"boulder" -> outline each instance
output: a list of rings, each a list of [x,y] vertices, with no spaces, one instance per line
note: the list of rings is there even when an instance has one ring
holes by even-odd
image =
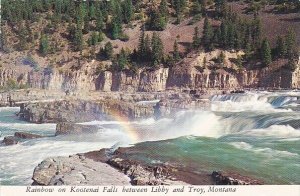
[[[14,136],[21,139],[29,139],[42,138],[43,136],[35,134],[28,133],[24,132],[15,132]]]
[[[54,160],[50,158],[48,158],[39,164],[34,170],[32,179],[34,182],[33,186],[34,185],[49,185],[53,176],[55,176],[55,175],[57,171],[57,167]]]
[[[18,144],[19,143],[19,139],[17,137],[13,136],[8,136],[4,137],[4,138],[2,142],[3,144],[7,145],[11,145]]]
[[[105,163],[95,161],[87,158],[82,155],[72,155],[68,157],[59,157],[49,158],[41,162],[34,170],[32,179],[33,181],[32,185],[90,185],[130,185],[130,179],[122,173]]]
[[[29,139],[42,138],[43,136],[35,134],[28,133],[24,132],[15,132],[14,136],[8,136],[4,137],[3,141],[2,142],[3,144],[8,145],[12,145],[17,144],[24,139]]]
[[[56,131],[55,136],[60,135],[77,134],[95,133],[99,130],[99,129],[100,128],[94,125],[88,125],[78,124],[66,122],[60,122],[62,123],[58,123],[56,127]]]

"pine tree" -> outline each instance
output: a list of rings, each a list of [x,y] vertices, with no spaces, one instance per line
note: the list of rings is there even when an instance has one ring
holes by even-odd
[[[122,48],[118,56],[118,68],[116,69],[121,70],[122,70],[127,66],[128,62],[128,55],[124,49],[125,48]]]
[[[95,31],[93,31],[89,40],[89,45],[92,46],[96,45],[99,39],[99,37]]]
[[[203,59],[203,66],[202,67],[206,68],[207,60],[205,56]]]
[[[221,28],[220,27],[218,28],[214,31],[213,40],[214,45],[218,45],[220,48],[222,45],[221,32]]]
[[[161,62],[163,58],[163,45],[162,41],[158,35],[158,34],[154,32],[152,36],[151,44],[152,52],[152,65],[155,66],[159,65]]]
[[[122,28],[121,23],[117,17],[113,17],[115,18],[112,20],[112,39],[117,39],[121,36],[122,30]]]
[[[150,13],[149,22],[148,22],[151,29],[154,30],[161,31],[165,29],[167,24],[167,18],[161,14],[159,10],[152,10]]]
[[[48,54],[49,50],[49,43],[47,35],[42,35],[40,40],[40,44],[39,49],[41,54],[45,56]]]
[[[203,15],[205,16],[207,11],[206,6],[207,8],[207,0],[201,0],[201,10]]]
[[[227,37],[227,48],[233,49],[234,48],[235,40],[234,27],[232,23],[231,22],[228,26]]]
[[[148,61],[150,60],[151,52],[152,52],[151,49],[151,41],[149,35],[147,34],[145,38],[144,45],[144,50],[145,52],[144,57],[144,61]]]
[[[267,66],[272,62],[271,49],[269,43],[267,39],[264,39],[262,43],[261,50],[261,58],[263,65]]]
[[[296,46],[295,44],[296,40],[296,36],[294,30],[291,29],[291,27],[288,31],[288,35],[287,33],[286,37],[287,53],[287,57],[292,58],[293,58],[296,53]]]
[[[225,0],[215,0],[215,5],[216,9],[215,9],[217,13],[218,18],[219,17],[223,17],[223,16],[227,14],[225,14],[226,10],[226,7]]]
[[[107,42],[104,47],[104,49],[103,54],[106,59],[108,59],[112,60],[113,54],[113,47],[111,42]]]
[[[102,13],[100,10],[98,10],[96,16],[96,27],[97,31],[102,31],[104,28],[104,21]]]
[[[174,41],[173,50],[173,59],[176,61],[180,60],[180,54],[178,48],[178,44],[177,40]]]
[[[27,36],[28,32],[27,32],[25,27],[23,25],[19,31],[18,35],[19,39],[19,48],[20,50],[24,50],[26,49],[28,45],[27,44]]]
[[[194,15],[200,14],[202,10],[201,7],[201,3],[200,5],[199,0],[194,0],[193,3],[191,10],[191,14]]]
[[[159,7],[159,12],[161,13],[162,17],[166,17],[167,19],[168,15],[168,10],[167,1],[165,0],[161,0]]]
[[[98,42],[102,42],[104,39],[104,34],[101,30],[99,33],[98,31]]]
[[[82,30],[83,25],[85,16],[86,14],[86,10],[83,2],[80,2],[80,3],[76,11],[76,15],[77,27],[81,29]]]
[[[237,51],[238,50],[242,48],[242,42],[241,33],[237,31],[236,27],[234,30],[234,38],[235,36],[234,47]]]
[[[66,11],[71,18],[75,18],[76,14],[76,8],[75,1],[73,0],[69,0],[68,2],[67,11]],[[46,1],[48,2],[48,0],[43,0]],[[48,7],[47,11],[49,9]]]
[[[207,17],[206,16],[204,23],[203,35],[202,40],[203,38],[203,44],[206,50],[211,50],[212,48],[212,43],[213,31],[211,26]]]
[[[276,54],[277,56],[282,58],[282,57],[286,56],[287,50],[287,46],[285,40],[280,36],[277,37],[276,48]]]
[[[193,43],[192,44],[193,48],[197,49],[198,48],[200,47],[200,42],[199,31],[198,27],[196,27],[194,28]]]
[[[83,35],[81,27],[79,22],[78,21],[77,26],[75,32],[74,41],[75,49],[78,51],[82,51],[83,47]]]
[[[224,20],[221,24],[220,29],[220,34],[221,32],[220,37],[221,45],[224,49],[227,45],[228,43],[228,26]]]
[[[142,26],[142,29],[141,34],[139,39],[138,50],[138,57],[140,61],[143,61],[145,53],[146,53],[145,48],[145,33],[144,26]]]
[[[133,18],[134,8],[132,2],[132,0],[124,0],[123,4],[122,5],[124,16],[124,21],[125,23],[129,23],[132,19]]]
[[[31,30],[29,21],[26,21],[25,25],[27,33],[28,33],[27,42],[32,43],[34,41],[33,34],[32,30]]]
[[[45,10],[45,11],[50,9],[51,4],[50,1],[46,0],[43,0],[42,3],[43,10]]]
[[[120,3],[116,1],[111,1],[115,3],[113,3],[113,7],[112,14],[113,16],[111,24],[111,28],[112,34],[111,32],[112,38],[113,39],[117,39],[121,36],[122,32],[122,20],[123,20],[121,8]]]
[[[56,15],[60,15],[62,12],[62,1],[60,0],[55,0],[55,13]]]
[[[260,47],[261,41],[262,31],[262,27],[261,20],[259,18],[255,18],[253,22],[252,32],[252,36],[253,44],[256,50],[257,49]]]
[[[94,3],[92,3],[89,8],[89,16],[92,20],[95,19],[96,19],[96,9]]]
[[[90,23],[89,25],[90,20],[88,15],[86,15],[84,19],[84,24],[83,33],[85,34],[89,33],[90,29]]]
[[[173,2],[173,6],[175,10],[177,18],[177,23],[180,23],[183,13],[183,12],[185,8],[187,3],[186,0],[174,0]]]
[[[247,60],[249,60],[251,56],[252,52],[252,48],[250,43],[247,43],[246,47],[245,48],[245,53],[244,58]]]
[[[0,49],[4,51],[4,52],[8,52],[9,51],[7,42],[7,38],[6,33],[2,27],[0,26],[1,29],[0,30],[1,34],[0,32]]]

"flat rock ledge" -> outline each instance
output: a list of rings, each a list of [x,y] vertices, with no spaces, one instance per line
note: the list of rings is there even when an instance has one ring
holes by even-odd
[[[33,177],[32,176],[33,181],[32,185],[130,185],[130,179],[125,175],[107,164],[100,162],[96,162],[81,155],[74,155],[67,157],[61,157],[49,158],[41,162],[34,170]]]

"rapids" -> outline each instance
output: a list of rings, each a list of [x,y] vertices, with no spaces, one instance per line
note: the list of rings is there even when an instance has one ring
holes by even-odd
[[[14,114],[19,108],[0,108],[0,123],[1,139],[8,135],[12,135],[17,131],[29,132],[44,135],[49,137],[25,141],[13,146],[0,146],[0,183],[4,185],[27,185],[31,183],[31,178],[34,167],[45,158],[53,156],[64,156],[81,152],[85,152],[106,147],[128,146],[135,144],[143,149],[142,156],[136,156],[131,158],[143,160],[148,163],[154,163],[161,162],[180,165],[200,172],[205,170],[209,173],[213,170],[233,171],[260,179],[269,184],[300,184],[300,160],[300,92],[296,91],[270,92],[247,92],[243,94],[216,95],[211,97],[211,109],[206,111],[198,110],[192,110],[178,111],[174,117],[161,119],[156,121],[153,118],[130,122],[121,122],[117,120],[107,121],[95,121],[82,123],[96,125],[100,128],[98,133],[94,135],[68,136],[53,137],[55,132],[55,124],[32,124],[20,121]],[[139,102],[139,104],[155,103],[159,100]]]

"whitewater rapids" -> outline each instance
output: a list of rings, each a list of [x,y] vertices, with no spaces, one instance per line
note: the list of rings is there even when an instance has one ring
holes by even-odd
[[[128,146],[141,142],[144,146],[154,148],[145,152],[145,157],[139,158],[152,162],[176,162],[183,165],[196,167],[194,169],[221,170],[232,170],[261,179],[268,183],[296,184],[300,182],[296,174],[300,174],[300,92],[294,91],[287,91],[283,92],[247,92],[243,94],[216,95],[211,97],[211,109],[206,111],[200,110],[194,110],[178,111],[173,118],[166,118],[155,121],[153,118],[130,122],[110,121],[95,121],[82,123],[95,125],[99,127],[99,132],[93,135],[47,137],[23,142],[13,146],[0,146],[0,184],[9,185],[27,185],[31,183],[31,178],[34,167],[45,158],[53,156],[62,156],[104,148],[123,146]],[[20,121],[13,115],[19,108],[0,108],[0,123],[1,139],[8,135],[12,135],[17,131],[24,131],[49,136],[53,136],[55,132],[55,124],[32,124]],[[154,104],[159,100],[140,102],[139,104]],[[199,164],[203,166],[198,168]]]

